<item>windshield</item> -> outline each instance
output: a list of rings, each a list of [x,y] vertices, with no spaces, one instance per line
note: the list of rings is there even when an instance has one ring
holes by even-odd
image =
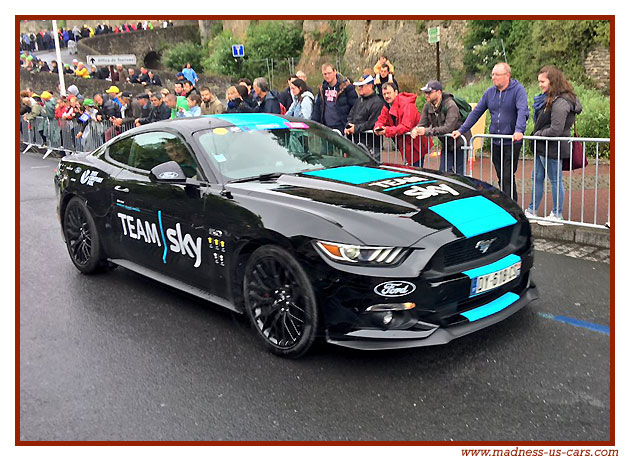
[[[246,130],[236,126],[212,129],[198,133],[198,140],[206,156],[221,174],[226,182],[240,179],[280,173],[291,174],[311,170],[341,166],[357,165],[375,162],[364,151],[343,137],[325,127],[299,122],[291,122],[292,128]]]

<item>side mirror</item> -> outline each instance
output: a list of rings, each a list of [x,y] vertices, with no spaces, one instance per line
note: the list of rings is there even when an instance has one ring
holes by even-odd
[[[153,181],[165,183],[181,184],[186,183],[186,177],[180,165],[174,161],[169,161],[158,165],[151,169],[149,177]]]

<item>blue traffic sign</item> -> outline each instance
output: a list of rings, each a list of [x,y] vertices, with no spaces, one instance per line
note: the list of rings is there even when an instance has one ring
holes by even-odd
[[[244,45],[240,44],[236,45],[232,45],[232,51],[233,57],[244,57]]]

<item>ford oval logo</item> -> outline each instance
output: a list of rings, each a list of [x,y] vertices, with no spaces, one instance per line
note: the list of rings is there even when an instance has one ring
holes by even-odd
[[[378,285],[374,288],[374,292],[380,296],[389,297],[396,297],[408,295],[415,291],[416,287],[413,283],[404,281],[387,281],[389,282],[384,282]]]
[[[171,171],[167,171],[159,174],[159,178],[162,179],[168,180],[169,179],[175,179],[179,178],[179,174],[176,172]]]

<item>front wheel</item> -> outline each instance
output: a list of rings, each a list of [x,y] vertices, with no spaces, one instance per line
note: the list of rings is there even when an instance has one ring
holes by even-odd
[[[245,305],[248,317],[257,333],[269,350],[280,356],[296,358],[307,352],[314,342],[318,329],[319,317],[312,285],[298,261],[287,251],[274,245],[266,245],[256,250],[246,264],[243,285]]]
[[[100,242],[95,223],[87,207],[83,201],[77,197],[73,197],[69,202],[64,213],[63,226],[63,230],[69,255],[73,263],[78,270],[85,274],[90,274],[101,271],[107,267],[107,263],[104,257],[101,247]]]

